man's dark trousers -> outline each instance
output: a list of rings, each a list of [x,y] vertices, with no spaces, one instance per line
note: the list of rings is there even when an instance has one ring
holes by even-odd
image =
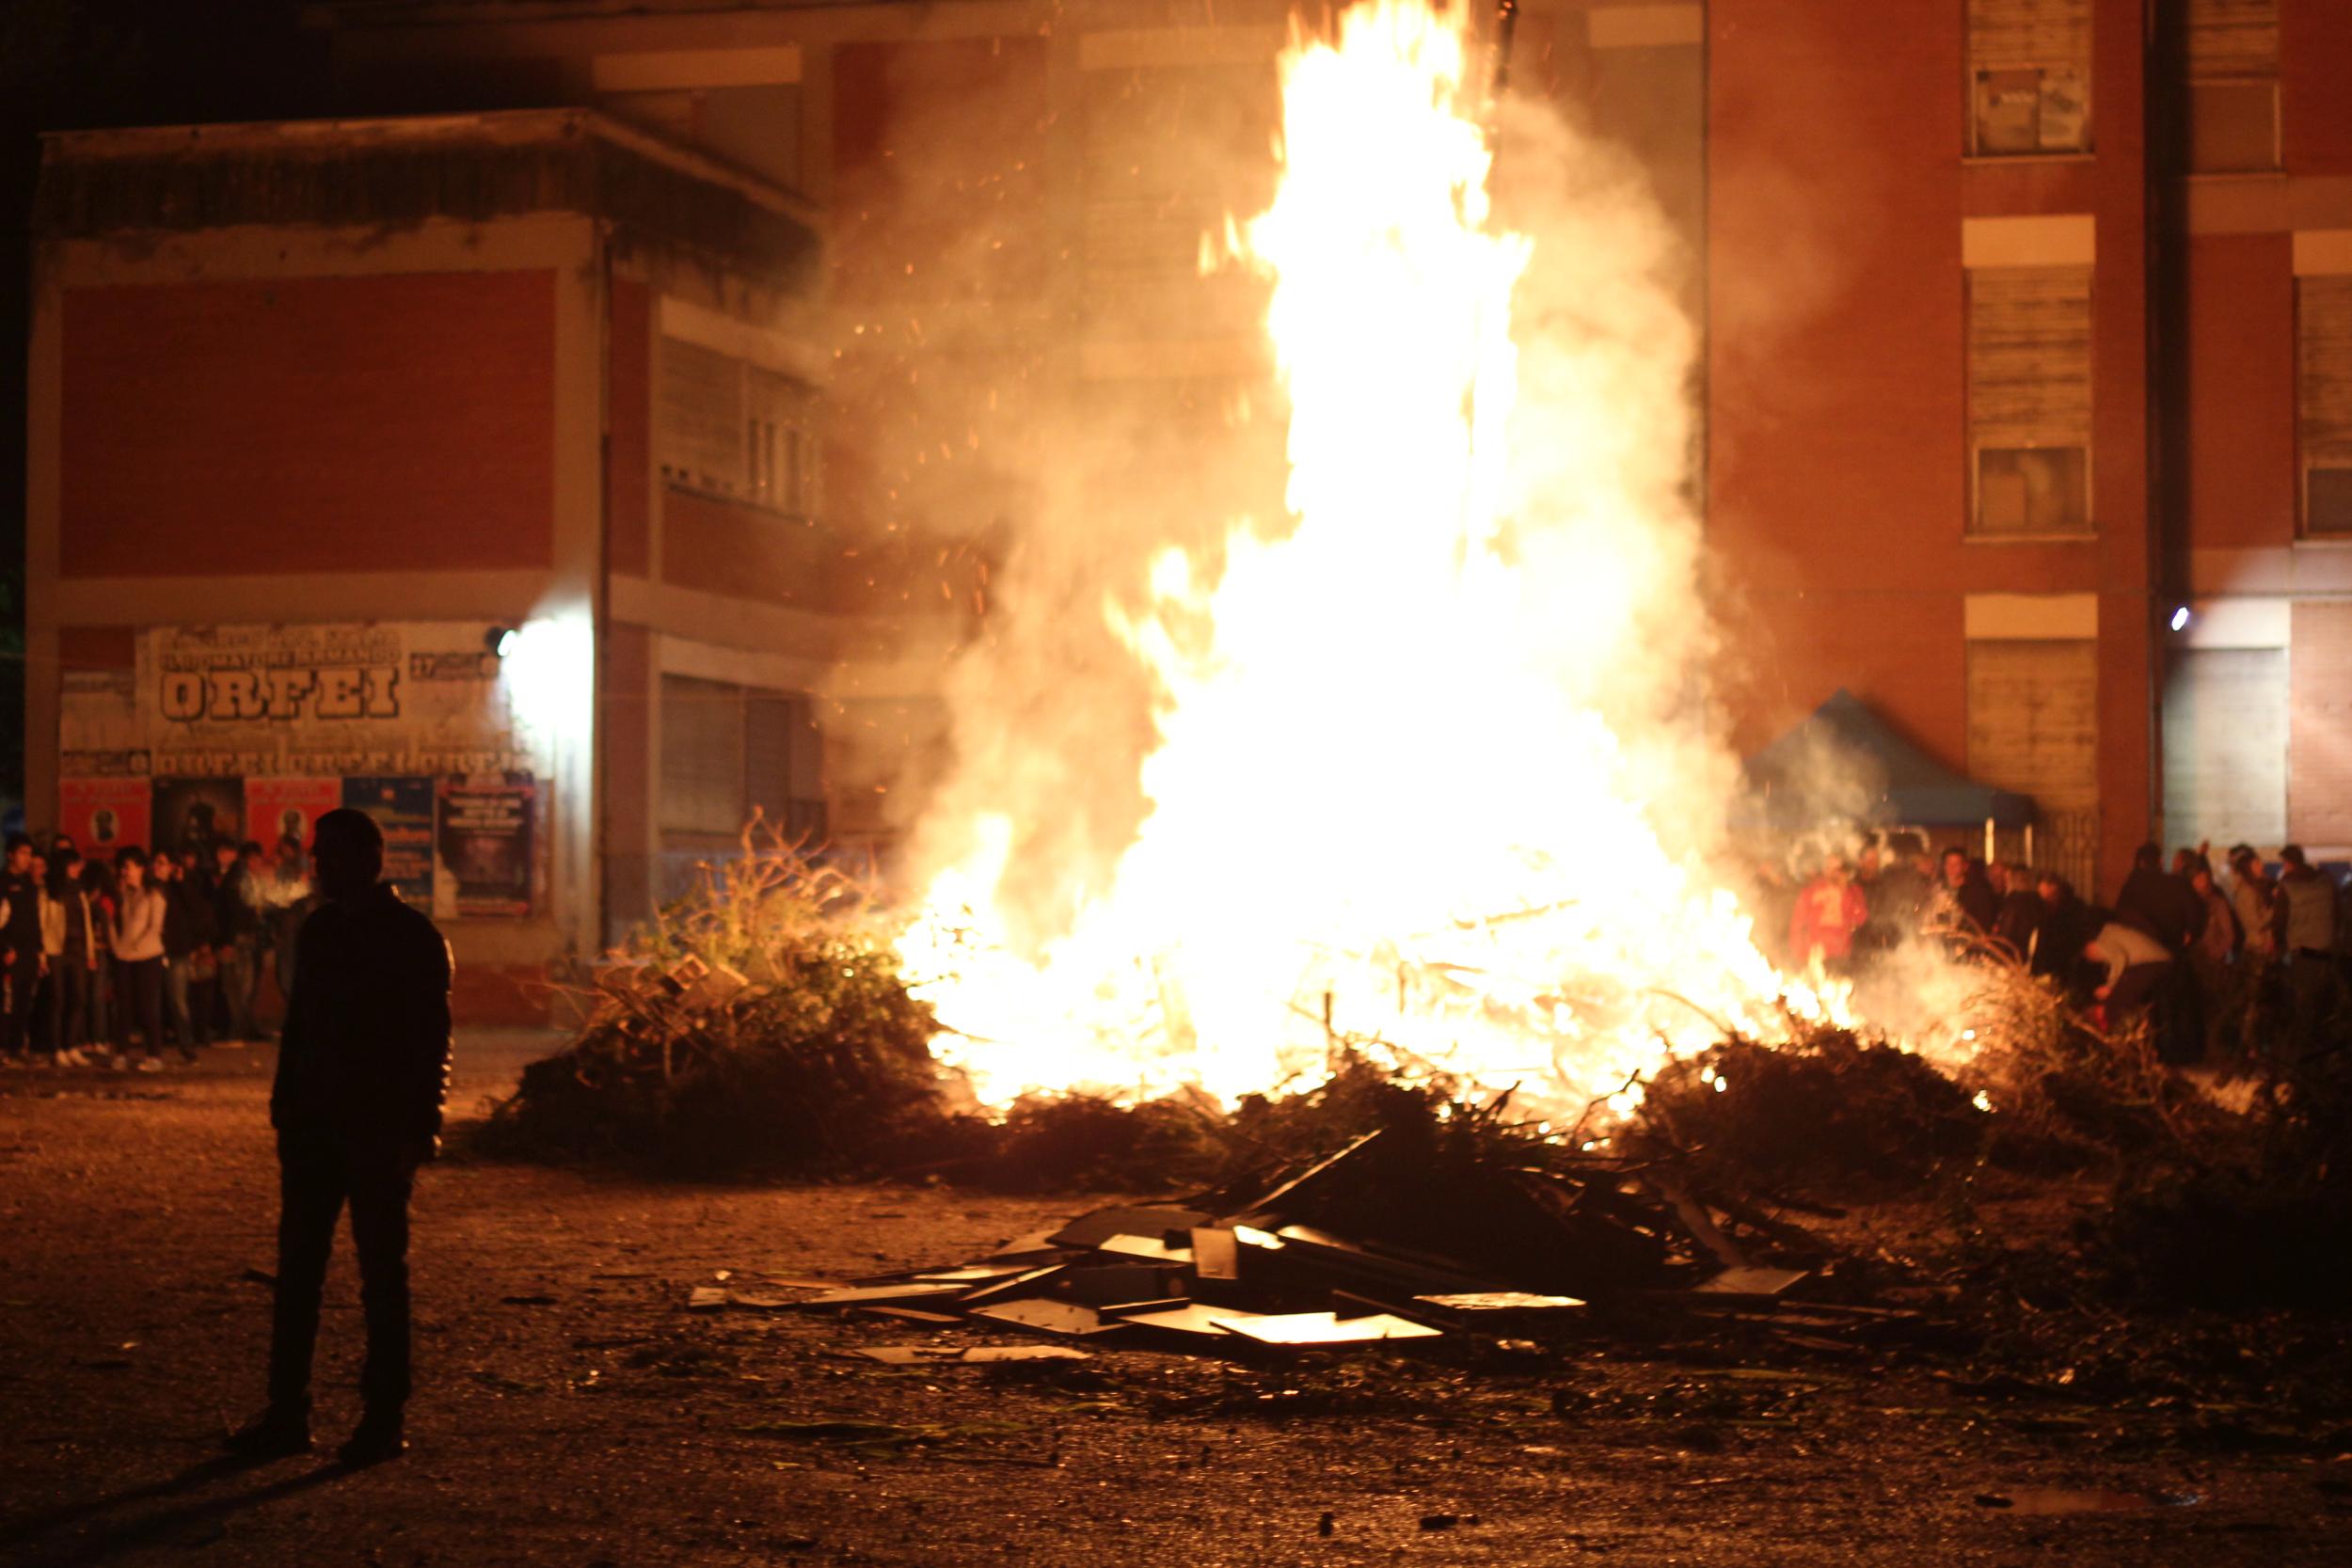
[[[7,950],[14,955],[14,962],[6,966],[5,977],[0,977],[0,990],[5,990],[6,1013],[0,1020],[0,1050],[11,1056],[24,1056],[32,1044],[34,1008],[40,982],[40,948],[37,945],[26,947],[10,943]]]
[[[414,1159],[390,1145],[356,1144],[330,1133],[282,1132],[278,1138],[281,1171],[281,1220],[268,1394],[273,1408],[307,1408],[323,1286],[339,1213],[348,1204],[360,1276],[367,1345],[361,1385],[364,1405],[372,1412],[400,1410],[411,1392],[410,1300],[406,1256]]]

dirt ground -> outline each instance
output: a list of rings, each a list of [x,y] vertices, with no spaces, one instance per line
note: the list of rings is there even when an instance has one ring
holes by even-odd
[[[1083,1196],[1023,1201],[931,1189],[676,1187],[457,1156],[421,1179],[414,1244],[421,1384],[406,1458],[353,1475],[307,1458],[243,1468],[215,1458],[218,1436],[259,1402],[274,1215],[265,1047],[156,1076],[8,1072],[0,1093],[0,1562],[643,1564],[711,1562],[1314,1564],[1372,1562],[1883,1563],[2345,1563],[2352,1553],[2352,1429],[2201,1421],[2180,1396],[2075,1405],[1971,1386],[1931,1362],[1804,1353],[1677,1354],[1597,1336],[1556,1353],[1334,1357],[1244,1366],[1108,1348],[1085,1364],[898,1369],[846,1357],[854,1346],[918,1342],[928,1330],[888,1320],[683,1308],[690,1289],[728,1269],[836,1277],[971,1257],[1091,1205]],[[321,1434],[331,1443],[352,1418],[359,1328],[347,1246],[330,1281],[320,1378]],[[470,1115],[545,1039],[464,1038],[456,1108]],[[2112,1491],[2113,1508],[2041,1513],[2033,1487]]]

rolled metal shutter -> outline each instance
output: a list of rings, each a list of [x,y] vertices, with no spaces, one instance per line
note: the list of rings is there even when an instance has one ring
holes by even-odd
[[[1979,781],[2032,796],[2043,813],[2090,808],[2097,804],[2097,644],[2090,640],[1978,641],[1967,644],[1968,768]]]
[[[747,488],[743,364],[728,356],[667,335],[660,340],[657,429],[657,457],[666,480],[725,495],[737,495]]]
[[[2163,710],[2163,787],[2165,837],[2176,846],[2210,842],[2218,849],[2240,841],[2272,847],[2286,838],[2288,655],[2283,648],[2187,650],[2175,659],[2166,689]]]
[[[1972,444],[1978,447],[2088,447],[2091,436],[2091,270],[2086,266],[1979,269],[1968,275],[1968,406]]]
[[[2280,0],[2185,0],[2184,43],[2188,75],[2195,80],[2276,76],[2280,61]]]
[[[2352,277],[2308,277],[2297,280],[2297,388],[2298,440],[2305,462],[2338,466],[2352,463]]]
[[[2054,69],[2074,67],[2088,74],[2092,32],[2090,0],[1968,0],[1968,41],[1970,65],[1977,71],[2038,67]]]

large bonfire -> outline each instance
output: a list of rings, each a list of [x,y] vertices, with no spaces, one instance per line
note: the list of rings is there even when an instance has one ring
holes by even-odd
[[[1542,1106],[1578,1107],[1734,1031],[1766,1042],[1843,1012],[1836,990],[1775,971],[1714,871],[1725,768],[1692,695],[1700,655],[1683,403],[1692,337],[1646,256],[1612,260],[1610,231],[1578,231],[1574,203],[1517,233],[1495,216],[1493,106],[1461,6],[1442,15],[1418,0],[1366,0],[1340,15],[1334,37],[1298,40],[1283,58],[1282,173],[1275,201],[1229,235],[1227,262],[1261,269],[1272,284],[1265,327],[1289,407],[1287,517],[1235,520],[1219,558],[1165,550],[1140,596],[1106,593],[1104,613],[1155,685],[1156,744],[1138,764],[1150,813],[1115,863],[1052,867],[1075,915],[1038,939],[1006,876],[1026,816],[1058,807],[1014,790],[928,838],[957,847],[937,868],[900,951],[948,1030],[937,1048],[994,1105],[1031,1088],[1088,1088],[1133,1097],[1191,1085],[1224,1098],[1320,1073],[1334,1040]]]

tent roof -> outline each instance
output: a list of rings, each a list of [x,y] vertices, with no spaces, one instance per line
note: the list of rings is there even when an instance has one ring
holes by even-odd
[[[2032,819],[2035,804],[2030,797],[1983,784],[1949,769],[1898,733],[1867,705],[1841,687],[1811,715],[1746,760],[1746,772],[1752,786],[1764,798],[1766,816],[1777,818],[1804,812],[1801,780],[1824,750],[1865,757],[1881,786],[1868,813],[1871,820],[1896,825],[1949,826],[1981,823],[1989,817],[2005,827],[2021,827]]]

